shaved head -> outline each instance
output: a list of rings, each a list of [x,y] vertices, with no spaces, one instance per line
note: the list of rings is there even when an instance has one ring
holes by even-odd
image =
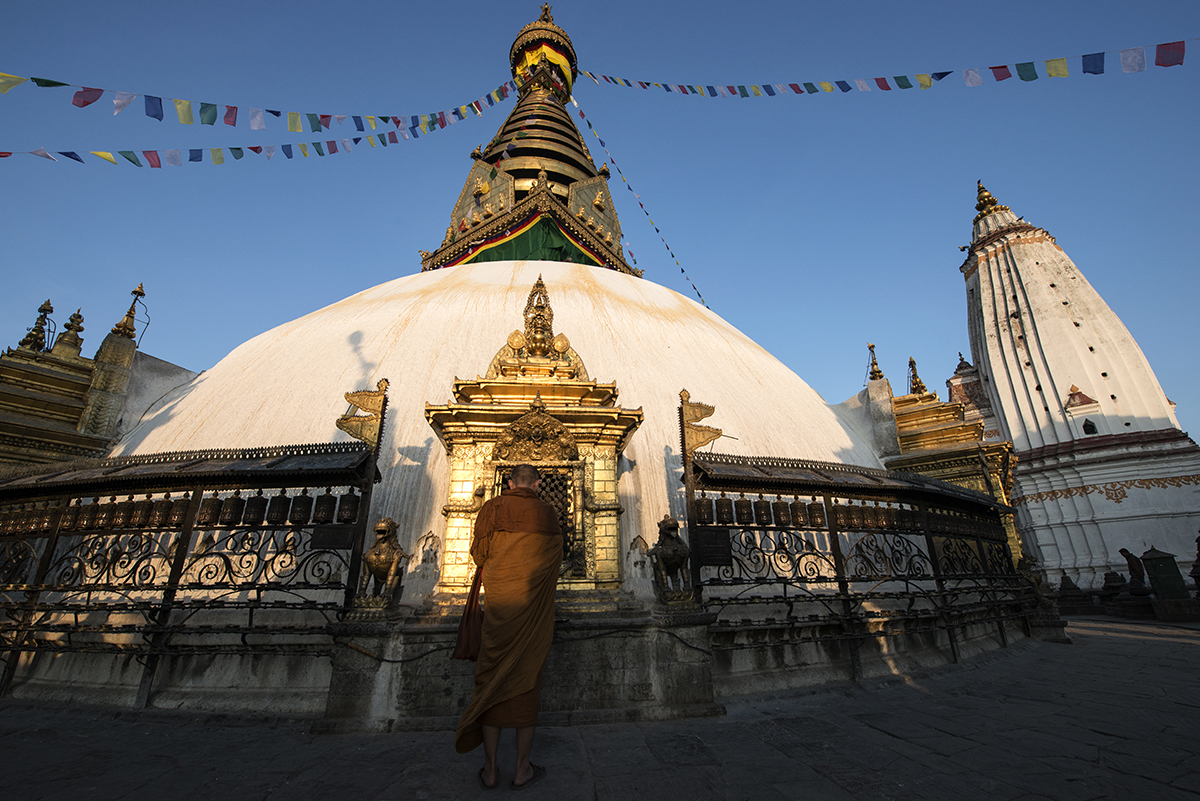
[[[540,479],[540,475],[537,469],[531,465],[527,464],[522,464],[515,467],[510,474],[510,484],[514,487],[533,487]]]

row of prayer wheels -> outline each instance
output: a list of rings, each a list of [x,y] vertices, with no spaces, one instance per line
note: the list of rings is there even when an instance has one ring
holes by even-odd
[[[216,493],[202,499],[196,521],[196,527],[245,527],[295,525],[352,524],[358,519],[361,498],[351,486],[345,494],[334,496],[331,488],[314,498],[305,488],[300,494],[289,497],[284,489],[268,499],[260,489],[254,496],[243,498],[240,490],[223,499]],[[132,496],[121,502],[114,496],[104,503],[98,497],[91,504],[84,504],[82,499],[62,510],[59,531],[82,531],[119,529],[153,530],[182,528],[186,523],[191,500],[188,494],[173,497],[168,493],[156,500],[149,494],[139,501]],[[0,535],[49,532],[58,507],[45,503],[19,505],[0,512]]]
[[[702,492],[695,500],[695,522],[700,525],[729,525],[790,528],[826,528],[826,508],[823,502],[814,497],[807,503],[795,496],[790,503],[777,495],[774,501],[768,500],[760,493],[757,500],[748,500],[742,492],[736,500],[726,497],[724,491],[715,500],[708,497],[706,492]],[[881,506],[878,501],[871,504],[865,501],[842,504],[836,498],[832,505],[838,530],[855,530],[872,529],[906,531],[921,531],[921,523],[914,510],[898,503],[886,502]]]

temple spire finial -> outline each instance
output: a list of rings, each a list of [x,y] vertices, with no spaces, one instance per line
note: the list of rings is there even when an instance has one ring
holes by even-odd
[[[135,297],[122,320],[115,325],[111,333],[119,335],[131,340],[136,338],[135,315],[136,306],[139,300],[146,295],[145,294],[142,282],[130,293]]]
[[[868,347],[870,355],[869,372],[869,380],[879,380],[884,378],[884,374],[878,365],[875,352],[875,345],[872,343],[868,343]]]
[[[910,356],[909,363],[909,394],[924,394],[929,391],[926,386],[918,375],[916,363],[914,358]]]
[[[18,347],[40,352],[45,349],[46,339],[46,328],[48,320],[48,315],[54,312],[51,302],[48,298],[38,309],[39,315],[34,324],[23,339],[19,342]]]
[[[980,179],[977,183],[977,201],[975,208],[978,213],[973,222],[975,222],[992,213],[999,211],[1010,211],[1009,207],[1000,205],[997,200],[984,186]]]

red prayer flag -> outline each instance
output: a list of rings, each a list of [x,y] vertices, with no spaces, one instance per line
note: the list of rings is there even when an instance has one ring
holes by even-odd
[[[161,163],[157,151],[150,150],[142,152],[151,168],[161,168]]]
[[[1000,66],[994,66],[989,68],[992,72],[997,82],[1012,78],[1012,73],[1007,65],[1002,65]]]
[[[877,86],[882,90],[886,91],[890,91],[892,87],[888,83],[886,78],[876,78],[875,81]]]
[[[392,116],[391,119],[392,123],[398,128],[402,127],[403,124],[401,120],[398,116]]]
[[[14,153],[5,151],[0,151],[0,158],[5,158],[10,157]]]
[[[222,121],[227,125],[236,126],[238,107],[236,106],[230,106],[226,105],[226,112]]]
[[[445,128],[447,124],[446,122],[445,111],[439,111],[437,117],[438,115],[438,122],[440,128]]]
[[[248,149],[257,154],[262,154],[262,146],[250,146]]]
[[[638,81],[638,85],[639,84],[641,88],[646,89],[648,85],[644,82],[640,81]]]
[[[327,140],[326,144],[331,155],[338,152],[336,140]]]
[[[75,93],[72,102],[73,105],[80,108],[85,107],[97,101],[103,93],[104,89],[83,87]],[[1183,60],[1181,55],[1179,64]]]
[[[1155,64],[1158,66],[1168,67],[1183,64],[1185,52],[1185,41],[1178,41],[1178,42],[1159,44],[1156,49],[1156,55]]]
[[[333,115],[323,114],[319,116],[320,125],[325,128],[329,129]]]
[[[389,143],[398,143],[397,135],[395,131],[390,131],[387,136]]]
[[[788,85],[796,94],[804,94],[803,90],[797,83],[792,83]]]

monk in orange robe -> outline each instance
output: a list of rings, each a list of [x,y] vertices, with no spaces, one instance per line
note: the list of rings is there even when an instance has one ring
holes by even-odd
[[[485,789],[496,786],[498,779],[496,755],[501,727],[516,727],[517,761],[512,787],[522,787],[545,776],[545,769],[529,762],[539,706],[542,670],[550,649],[554,624],[554,598],[564,546],[555,509],[537,498],[540,477],[535,467],[521,464],[513,469],[509,482],[510,489],[484,504],[477,516],[470,552],[482,572],[484,622],[471,702],[462,715],[456,732],[455,747],[462,754],[484,744],[485,761],[478,778]]]

